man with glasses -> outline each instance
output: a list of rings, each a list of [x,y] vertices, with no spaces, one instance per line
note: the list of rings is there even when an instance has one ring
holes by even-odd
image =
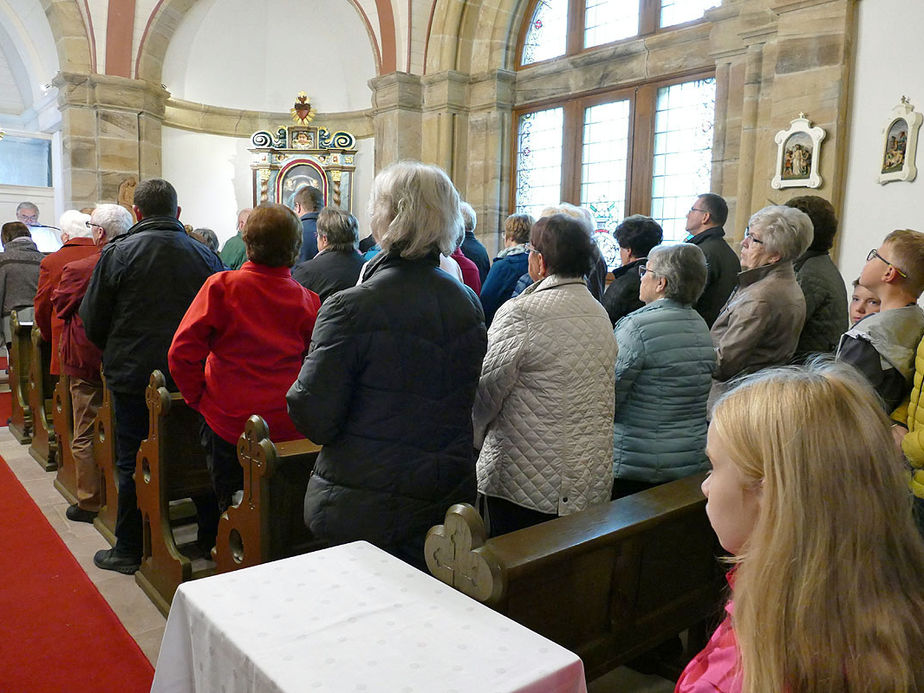
[[[741,269],[739,261],[734,251],[724,239],[725,233],[723,227],[728,215],[727,203],[720,195],[707,193],[699,196],[687,214],[685,228],[689,235],[685,241],[700,247],[706,257],[708,271],[706,285],[700,298],[693,306],[711,328],[737,283],[737,276]]]
[[[879,247],[870,251],[860,276],[859,284],[877,295],[882,303],[880,311],[861,320],[840,338],[836,359],[849,363],[861,371],[882,398],[887,412],[891,412],[910,391],[914,374],[915,351],[924,333],[924,311],[916,304],[924,288],[924,233],[911,230],[896,230],[889,234]]]
[[[41,262],[38,281],[38,286],[34,301],[35,320],[43,339],[51,344],[50,374],[60,375],[59,352],[59,344],[64,322],[55,316],[52,304],[52,296],[60,281],[63,268],[69,263],[97,252],[92,236],[91,217],[76,210],[67,210],[61,216],[59,222],[63,244],[60,249],[46,256]]]

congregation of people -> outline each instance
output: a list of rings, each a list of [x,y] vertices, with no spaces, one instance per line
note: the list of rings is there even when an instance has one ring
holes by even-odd
[[[112,203],[62,214],[59,251],[41,253],[29,229],[38,223],[38,207],[24,202],[0,235],[0,301],[7,344],[11,312],[34,322],[52,347],[51,373],[70,377],[78,494],[66,517],[91,523],[100,509],[100,476],[92,452],[92,424],[108,386],[114,407],[118,498],[115,545],[93,557],[98,567],[131,575],[142,561],[142,525],[133,478],[139,446],[149,431],[145,387],[156,368],[202,417],[200,435],[215,493],[195,498],[202,551],[214,545],[220,514],[240,501],[244,478],[235,447],[250,414],[263,416],[275,442],[306,437],[321,446],[304,498],[304,521],[315,537],[332,545],[363,539],[424,570],[424,536],[454,503],[476,503],[492,537],[564,516],[706,470],[706,511],[731,568],[726,618],[677,681],[677,691],[923,691],[924,600],[924,311],[917,305],[924,287],[924,233],[904,229],[882,234],[849,292],[831,256],[838,224],[833,205],[819,196],[799,196],[749,215],[738,254],[727,239],[728,205],[717,193],[699,194],[686,214],[686,242],[668,243],[656,219],[629,215],[613,231],[621,263],[608,277],[590,210],[553,199],[537,218],[516,211],[503,221],[503,248],[493,260],[476,236],[478,217],[440,167],[400,161],[377,174],[369,201],[370,233],[366,239],[354,215],[325,203],[323,191],[306,186],[295,193],[293,208],[268,203],[238,212],[237,230],[220,251],[213,230],[184,228],[175,188],[162,178],[139,182],[131,210]]]

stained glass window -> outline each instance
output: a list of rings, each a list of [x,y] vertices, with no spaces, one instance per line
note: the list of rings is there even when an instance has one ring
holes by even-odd
[[[526,33],[522,53],[521,65],[526,65],[564,55],[567,46],[568,10],[568,0],[538,0]]]
[[[699,194],[710,191],[715,102],[715,78],[710,78],[663,87],[658,90],[656,110],[651,203],[651,216],[662,225],[665,240],[680,241],[686,237],[685,218],[691,202]]]
[[[721,4],[721,0],[661,0],[660,27],[667,27],[691,21],[701,18],[707,9],[713,8]]]
[[[544,207],[557,204],[561,199],[562,152],[563,133],[563,108],[559,107],[525,114],[519,117],[516,176],[516,213],[529,213],[536,219]]]
[[[637,35],[639,31],[639,4],[634,0],[586,0],[584,20],[584,47],[587,48],[604,44]]]
[[[584,110],[581,182],[581,204],[590,209],[596,219],[596,228],[614,229],[625,215],[625,202],[629,128],[630,103],[628,99],[592,106]]]

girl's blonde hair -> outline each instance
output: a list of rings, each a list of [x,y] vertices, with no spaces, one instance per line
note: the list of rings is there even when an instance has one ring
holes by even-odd
[[[760,486],[760,513],[752,534],[737,557],[733,621],[739,645],[744,693],[799,693],[829,691],[924,691],[924,544],[915,527],[903,467],[882,408],[868,383],[852,368],[818,360],[807,367],[769,369],[744,380],[716,404],[713,427],[746,480]]]

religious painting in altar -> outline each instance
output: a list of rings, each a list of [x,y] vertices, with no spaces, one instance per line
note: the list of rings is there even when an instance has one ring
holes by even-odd
[[[352,211],[353,203],[353,185],[355,172],[356,140],[352,134],[344,131],[332,132],[325,128],[311,125],[315,112],[307,96],[301,91],[291,111],[294,125],[281,126],[274,132],[263,130],[254,133],[251,138],[253,147],[249,150],[254,156],[251,166],[253,174],[253,205],[268,202],[278,203],[293,208],[295,193],[304,186],[312,186],[322,191],[325,204]]]

